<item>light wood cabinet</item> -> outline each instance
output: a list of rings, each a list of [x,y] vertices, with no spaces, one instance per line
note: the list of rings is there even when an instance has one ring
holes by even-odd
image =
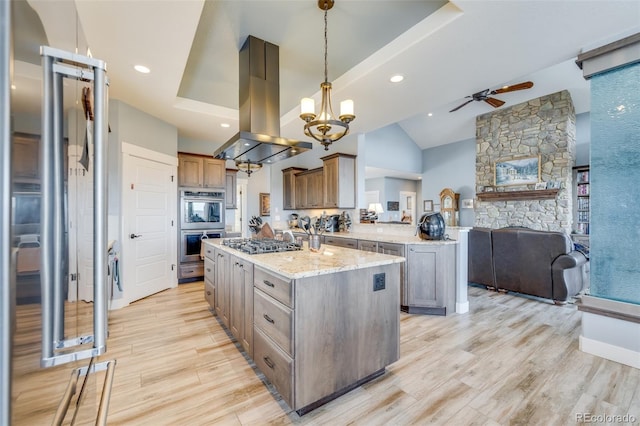
[[[229,261],[230,255],[222,250],[216,249],[215,275],[216,297],[215,296],[216,313],[220,318],[225,326],[229,327],[229,312],[230,308],[229,287]]]
[[[253,284],[254,277],[253,272],[253,264],[235,256],[230,256],[229,264],[231,271],[231,278],[229,281],[229,328],[231,332],[241,344],[249,356],[253,356],[253,307],[254,303]]]
[[[282,170],[283,176],[283,210],[292,210],[296,208],[296,181],[295,176],[299,173],[308,169],[294,167],[290,167]]]
[[[422,313],[442,315],[455,312],[455,270],[456,256],[454,244],[413,244],[407,246],[407,254],[406,271],[407,277],[401,307],[403,311],[410,313]]]
[[[13,177],[15,182],[28,183],[39,183],[40,179],[39,171],[40,161],[40,151],[39,153],[40,140],[39,136],[19,133],[13,135],[13,147],[12,157]]]
[[[224,188],[226,183],[225,161],[197,155],[178,153],[179,164],[178,169],[178,186],[189,187]]]
[[[358,249],[358,240],[349,238],[335,237],[330,235],[326,235],[323,242],[324,244],[331,245],[348,248]]]
[[[322,208],[323,197],[322,193],[323,171],[322,167],[298,173],[294,176],[295,184],[295,205],[297,209],[301,209]]]
[[[362,240],[358,240],[358,249],[364,251],[374,252],[378,252],[378,243],[375,241]]]
[[[204,264],[204,297],[207,302],[212,309],[215,309],[215,261],[209,257],[205,257]]]
[[[355,161],[356,156],[347,154],[337,153],[322,158],[323,162],[323,207],[332,208],[355,208],[356,184]]]
[[[231,169],[227,169],[226,172],[225,200],[226,204],[226,209],[237,209],[237,170]]]

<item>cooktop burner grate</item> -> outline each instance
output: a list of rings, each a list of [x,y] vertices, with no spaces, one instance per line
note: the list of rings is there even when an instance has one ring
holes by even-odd
[[[222,244],[231,248],[250,254],[257,254],[292,251],[301,250],[301,246],[296,243],[273,239],[259,239],[239,238],[237,239],[227,239],[223,240]]]

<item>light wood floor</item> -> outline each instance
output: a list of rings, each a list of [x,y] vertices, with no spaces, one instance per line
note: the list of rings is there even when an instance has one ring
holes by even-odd
[[[586,354],[578,350],[581,314],[574,305],[558,306],[507,294],[497,293],[474,287],[469,287],[470,313],[445,317],[401,314],[401,358],[379,378],[302,417],[290,411],[264,383],[261,376],[246,359],[208,308],[203,298],[203,282],[198,282],[165,291],[110,313],[110,334],[106,359],[118,359],[109,414],[109,425],[252,425],[256,424],[385,425],[439,424],[444,425],[575,425],[578,412],[599,415],[631,415],[640,423],[640,370]],[[46,405],[33,408],[29,424],[50,424]],[[26,395],[17,403],[23,412],[29,406]]]

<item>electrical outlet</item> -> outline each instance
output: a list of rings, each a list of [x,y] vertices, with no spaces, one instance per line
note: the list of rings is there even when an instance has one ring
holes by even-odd
[[[377,291],[382,290],[386,288],[385,281],[385,277],[386,279],[385,273],[380,273],[378,274],[374,274],[373,279],[373,291]]]

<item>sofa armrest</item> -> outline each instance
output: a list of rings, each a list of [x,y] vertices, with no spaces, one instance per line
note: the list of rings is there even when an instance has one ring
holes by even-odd
[[[584,254],[574,250],[569,253],[558,256],[552,263],[553,295],[554,301],[567,301],[569,297],[577,295],[584,288],[583,271],[584,266],[588,261]]]

